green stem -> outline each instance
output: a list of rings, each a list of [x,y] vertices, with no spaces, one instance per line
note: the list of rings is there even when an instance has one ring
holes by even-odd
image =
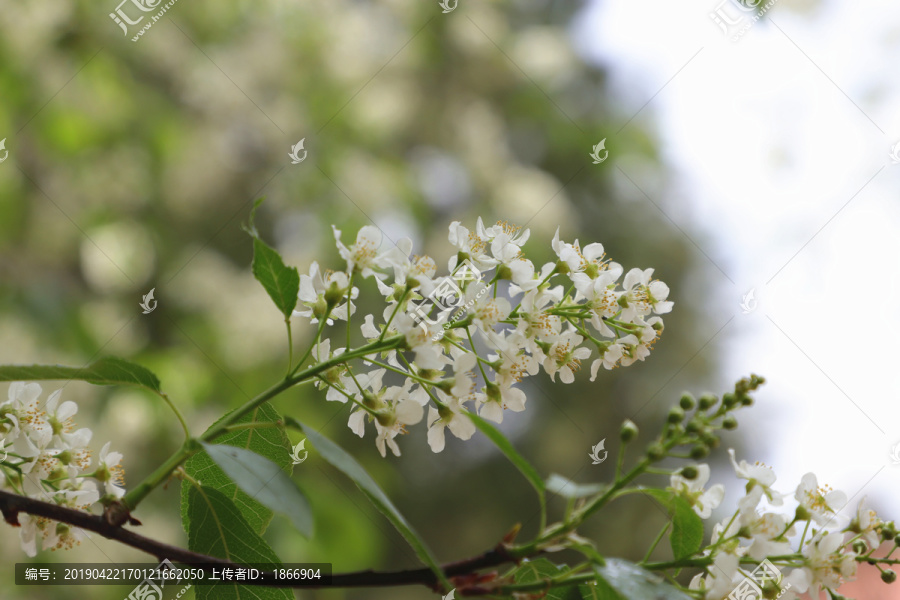
[[[352,271],[348,279],[347,298],[347,317],[346,348],[349,349],[351,344],[351,326],[352,308],[353,276],[356,271]],[[380,337],[378,341],[382,341]]]
[[[285,321],[287,332],[288,343],[289,351],[289,361],[287,373],[285,378],[289,377],[292,372],[293,366],[293,352],[292,329],[290,320],[289,316]]]
[[[642,560],[641,563],[645,563],[649,560],[650,556],[664,536],[668,530],[672,522],[667,521],[664,527],[660,531],[658,535],[653,542],[651,546]]]
[[[378,339],[382,341],[385,335],[386,335],[391,324],[403,302],[407,296],[410,290],[406,288],[400,298],[397,302],[397,306],[395,307],[390,317],[385,325],[384,329]]]
[[[395,347],[403,341],[403,335],[397,335],[382,341],[376,341],[365,345],[355,350],[321,362],[283,380],[248,401],[244,405],[233,411],[217,425],[208,430],[196,440],[189,439],[161,465],[143,481],[125,495],[121,501],[127,509],[132,510],[154,489],[167,479],[171,473],[187,459],[201,449],[197,441],[209,441],[228,430],[228,428],[254,409],[297,384],[313,380],[317,375],[339,364],[345,363],[350,360]]]
[[[157,392],[160,396],[172,410],[176,416],[180,423],[182,427],[185,434],[185,439],[188,440],[192,437],[189,429],[184,418],[178,409],[165,393],[161,392]]]
[[[288,378],[299,370],[303,364],[308,358],[312,352],[313,349],[318,346],[327,320],[330,313],[330,307],[325,315],[320,320],[316,335],[312,343],[289,375]]]
[[[538,592],[580,584],[589,583],[596,580],[597,576],[595,573],[585,573],[570,576],[567,573],[564,577],[543,579],[536,581],[527,583],[503,585],[491,588],[491,593],[497,595],[509,596],[516,592]]]

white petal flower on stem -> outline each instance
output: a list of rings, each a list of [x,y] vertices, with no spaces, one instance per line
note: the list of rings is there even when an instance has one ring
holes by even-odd
[[[341,241],[341,231],[332,226],[337,247],[340,254],[347,264],[347,274],[358,273],[365,279],[373,275],[382,279],[386,274],[376,272],[374,269],[394,266],[400,263],[404,251],[392,248],[385,252],[379,253],[383,237],[380,229],[371,225],[363,227],[358,231],[355,243],[349,247],[345,246]]]
[[[325,299],[325,294],[328,290],[341,291],[345,294],[350,286],[350,280],[346,273],[329,271],[324,274],[316,261],[310,264],[309,274],[300,274],[300,285],[298,293],[298,308],[293,311],[294,316],[310,318],[312,323],[318,323],[317,313],[323,314],[327,307]],[[333,325],[333,318],[340,320],[347,320],[348,312],[352,315],[355,311],[355,306],[351,301],[358,297],[359,289],[355,287],[349,290],[350,302],[343,302],[336,305],[331,311],[326,321],[328,325]]]
[[[466,416],[460,402],[456,399],[452,399],[440,410],[429,406],[427,421],[428,427],[427,437],[428,443],[433,452],[438,453],[445,448],[445,428],[449,428],[455,437],[462,440],[469,440],[477,429],[470,419]]]
[[[520,303],[519,312],[520,317],[518,328],[520,333],[525,337],[531,339],[531,345],[535,344],[533,338],[545,342],[554,341],[560,333],[562,321],[560,317],[547,312],[561,301],[563,293],[561,285],[547,290],[535,290],[525,293]],[[532,354],[538,353],[532,350]]]
[[[495,266],[497,261],[485,254],[490,240],[461,225],[459,221],[453,221],[449,227],[448,241],[456,248],[457,253],[448,260],[448,267],[451,273],[454,272],[459,261],[459,254],[465,255],[476,267],[486,269]],[[478,222],[483,230],[483,225],[479,216]]]
[[[849,528],[853,532],[862,536],[869,549],[875,549],[879,547],[881,543],[881,538],[880,534],[883,522],[874,511],[869,508],[867,502],[867,498],[863,497],[859,502]]]
[[[569,330],[561,334],[557,340],[553,342],[543,362],[544,370],[551,376],[551,380],[555,381],[555,374],[559,373],[561,381],[565,383],[574,383],[574,373],[580,369],[581,361],[589,358],[591,353],[589,349],[584,347],[579,347],[584,338],[573,331]]]
[[[653,312],[657,314],[664,314],[672,311],[673,303],[667,300],[669,289],[666,284],[658,280],[651,280],[654,269],[650,268],[645,270],[635,268],[630,270],[625,276],[623,283],[624,291],[620,294],[618,302],[623,309],[621,319],[628,322],[632,321],[637,317],[645,316]]]
[[[382,456],[386,458],[386,446],[390,448],[394,456],[400,456],[400,450],[394,438],[401,433],[406,433],[406,426],[415,424],[422,420],[424,412],[423,407],[414,400],[406,398],[391,406],[389,410],[381,413],[375,418],[375,423],[378,434],[376,438],[376,447]]]
[[[771,488],[771,486],[776,480],[776,476],[772,468],[758,462],[752,465],[743,459],[739,464],[736,460],[734,449],[729,449],[728,452],[733,466],[738,477],[747,480],[750,484],[747,491],[749,498],[751,492],[757,487],[760,494],[764,494],[771,505],[783,505],[783,495]],[[755,502],[752,507],[755,508]]]
[[[670,487],[687,501],[701,518],[705,519],[709,517],[712,510],[718,507],[724,497],[725,487],[720,484],[713,485],[708,490],[704,489],[710,478],[710,467],[704,463],[696,466],[697,475],[694,479],[688,480],[678,473],[672,474],[670,478]]]
[[[107,442],[101,449],[99,456],[99,464],[93,476],[105,486],[106,493],[120,499],[124,495],[125,491],[122,486],[124,486],[124,469],[120,464],[123,456],[120,452],[110,452],[109,448],[112,442]]]
[[[807,584],[810,590],[810,597],[819,598],[822,588],[837,589],[846,579],[855,577],[857,565],[854,552],[841,550],[844,543],[844,534],[837,532],[832,532],[824,535],[817,535],[805,545],[802,550],[804,566],[799,570],[803,571],[802,583]]]
[[[742,534],[751,539],[751,544],[748,550],[748,554],[751,558],[760,561],[770,556],[794,553],[792,547],[785,536],[793,535],[793,528],[787,529],[788,522],[784,515],[776,513],[766,513],[761,515],[757,513],[745,513],[741,515]]]
[[[484,392],[476,401],[479,417],[501,424],[503,417],[503,411],[508,409],[514,412],[520,412],[524,410],[527,397],[523,391],[510,385],[502,386],[495,382],[489,382],[485,385]]]
[[[74,425],[73,417],[77,412],[78,408],[76,403],[71,401],[59,402],[62,390],[56,390],[48,398],[46,406],[46,422],[50,430],[51,436],[50,443],[60,449],[73,448],[84,448],[90,441],[92,434],[91,429],[83,428],[73,431]]]
[[[480,216],[476,223],[476,230],[479,237],[488,241],[492,241],[499,237],[503,236],[511,243],[520,247],[529,239],[531,233],[529,229],[514,225],[504,221],[497,221],[494,226],[485,227]]]
[[[620,360],[624,354],[624,347],[619,343],[613,343],[608,345],[600,356],[592,362],[591,369],[591,374],[590,381],[595,381],[598,372],[601,365],[608,370],[616,368]]]
[[[810,472],[804,475],[795,492],[795,498],[799,503],[809,514],[816,523],[823,525],[832,519],[847,503],[847,496],[843,492],[832,490],[827,486],[819,487],[816,475]]]

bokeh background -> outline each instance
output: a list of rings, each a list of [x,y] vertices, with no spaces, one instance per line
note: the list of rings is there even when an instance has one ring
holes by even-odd
[[[284,374],[286,343],[280,315],[250,274],[251,242],[242,230],[254,198],[267,197],[257,220],[262,234],[304,273],[311,260],[337,265],[330,225],[351,237],[360,226],[374,222],[390,240],[409,235],[420,253],[446,257],[449,221],[504,220],[531,228],[534,260],[549,259],[552,235],[603,242],[609,255],[627,268],[653,266],[677,304],[649,361],[564,388],[540,376],[527,382],[527,412],[507,415],[502,428],[543,474],[558,473],[584,482],[609,478],[612,464],[592,466],[586,453],[603,438],[612,449],[621,420],[632,417],[648,436],[683,389],[721,392],[751,370],[770,380],[725,446],[776,467],[785,492],[807,471],[890,514],[900,487],[889,450],[899,439],[892,303],[898,292],[896,170],[888,154],[900,135],[896,60],[900,55],[900,13],[885,1],[863,10],[848,1],[781,0],[735,42],[709,16],[719,8],[741,17],[731,3],[607,0],[587,2],[463,0],[445,15],[435,1],[179,2],[135,44],[108,16],[115,2],[0,0],[0,130],[10,157],[0,165],[0,362],[83,365],[102,353],[122,356],[149,366],[198,432]],[[304,387],[277,400],[277,409],[314,424],[353,453],[378,480],[444,562],[490,549],[517,521],[534,534],[537,506],[527,482],[480,436],[433,455],[420,425],[401,440],[403,457],[385,459],[346,428],[347,409]],[[332,562],[336,571],[414,567],[417,562],[401,538],[350,483],[312,454],[294,476],[313,501],[318,534],[307,542],[277,518],[266,537],[285,561]],[[126,482],[134,485],[180,444],[180,427],[158,399],[136,390],[50,382],[81,405],[78,422],[125,454]],[[639,560],[664,519],[646,498],[615,504],[585,528],[606,553]],[[122,598],[127,587],[14,588],[12,563],[25,561],[15,529],[0,528],[1,598]],[[183,546],[177,482],[152,494],[138,510],[144,531]],[[31,561],[148,561],[140,554],[94,535],[74,552],[41,554]],[[298,592],[298,599],[427,598],[424,588]],[[712,459],[729,491],[725,507],[741,492],[720,454]],[[143,316],[137,302],[153,287],[159,308]],[[610,159],[594,166],[588,153],[604,138]],[[308,157],[294,166],[287,153],[302,138]],[[301,349],[314,332],[296,322],[295,343]]]

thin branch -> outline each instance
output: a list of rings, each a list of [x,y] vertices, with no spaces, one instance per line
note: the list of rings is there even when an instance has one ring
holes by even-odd
[[[235,568],[242,566],[224,559],[199,553],[151,539],[111,523],[104,517],[0,490],[0,511],[8,524],[19,527],[17,515],[21,512],[62,522],[87,530],[150,554],[160,561],[164,559],[183,564],[206,564]],[[434,574],[429,568],[421,568],[386,572],[367,571],[333,574],[329,585],[277,579],[272,572],[262,573],[259,579],[245,581],[242,585],[288,588],[401,586],[419,584],[434,588],[438,585]],[[442,565],[442,569],[448,577],[468,575],[480,570],[520,560],[509,554],[502,543],[495,548],[471,558]]]

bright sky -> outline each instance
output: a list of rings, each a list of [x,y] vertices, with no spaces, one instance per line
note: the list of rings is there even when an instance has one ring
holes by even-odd
[[[734,316],[717,341],[726,343],[725,374],[728,380],[752,371],[768,377],[755,408],[741,417],[748,461],[760,460],[774,467],[783,491],[791,491],[807,470],[849,496],[869,494],[876,507],[889,514],[889,495],[900,495],[900,467],[890,459],[891,448],[900,441],[900,383],[894,366],[900,355],[893,344],[900,321],[893,304],[900,291],[900,210],[896,202],[900,168],[888,155],[900,138],[900,89],[900,5],[880,0],[867,3],[865,9],[848,0],[817,3],[782,0],[737,41],[729,41],[709,16],[723,0],[696,0],[690,7],[664,0],[597,0],[579,21],[576,31],[583,53],[610,69],[614,88],[636,111],[658,92],[636,119],[655,127],[668,176],[668,188],[653,188],[661,178],[644,188],[675,222],[695,233],[694,240],[713,261],[700,265],[718,279],[721,295],[708,301],[711,317],[719,326]],[[740,305],[743,294],[755,288],[756,310],[744,315]],[[740,15],[732,0],[725,0],[726,15]],[[614,159],[615,135],[606,143]],[[627,173],[628,157],[620,158],[620,167]]]

